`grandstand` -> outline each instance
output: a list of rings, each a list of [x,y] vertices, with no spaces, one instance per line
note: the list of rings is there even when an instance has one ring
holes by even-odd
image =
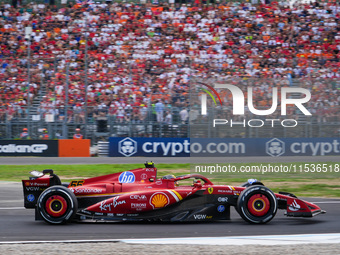
[[[299,86],[312,90],[312,99],[307,106],[314,116],[306,119],[293,109],[290,114],[298,117],[302,125],[293,132],[286,129],[278,130],[276,136],[285,137],[314,137],[339,136],[340,106],[339,58],[340,54],[340,6],[335,2],[296,3],[290,6],[288,2],[224,2],[208,4],[196,1],[181,5],[161,2],[157,4],[89,2],[76,4],[72,2],[56,5],[24,1],[15,8],[9,3],[0,5],[0,36],[1,40],[0,59],[0,137],[6,139],[18,138],[23,127],[27,127],[32,138],[39,138],[39,129],[47,128],[51,138],[71,138],[75,129],[79,127],[84,135],[94,141],[106,136],[179,137],[189,137],[189,123],[197,123],[207,121],[197,116],[197,110],[190,100],[198,95],[197,82],[213,83],[217,81],[256,87],[256,96],[262,107],[270,105],[269,85],[282,86]],[[237,128],[228,130],[227,137],[266,137],[271,130],[241,130]]]

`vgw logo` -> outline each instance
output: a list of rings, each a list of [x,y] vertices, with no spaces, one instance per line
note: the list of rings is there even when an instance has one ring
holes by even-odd
[[[275,157],[280,156],[285,153],[285,143],[279,139],[275,138],[267,142],[266,143],[266,153],[271,156]]]
[[[121,140],[118,145],[118,152],[127,157],[134,155],[137,151],[137,142],[130,138],[126,138],[122,140]]]

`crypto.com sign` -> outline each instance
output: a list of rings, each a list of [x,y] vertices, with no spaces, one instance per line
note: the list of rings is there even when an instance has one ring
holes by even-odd
[[[287,105],[294,105],[305,115],[309,116],[313,115],[302,105],[308,102],[311,98],[311,94],[309,90],[302,88],[286,88],[281,88],[281,116],[287,115]],[[245,115],[245,97],[243,91],[235,85],[225,84],[214,84],[214,87],[208,85],[204,85],[212,90],[219,100],[222,106],[221,100],[218,94],[214,88],[225,89],[227,89],[231,92],[233,100],[233,107],[232,111],[233,115]],[[272,90],[272,104],[269,109],[261,110],[255,108],[253,102],[253,87],[247,87],[247,102],[248,110],[255,115],[264,116],[270,115],[275,112],[278,106],[278,88],[274,87]],[[213,126],[220,125],[224,125],[228,123],[232,126],[236,124],[246,126],[246,124],[251,127],[261,127],[264,125],[264,121],[260,119],[251,119],[247,121],[245,120],[236,122],[232,120],[222,119],[214,119]],[[287,127],[294,127],[297,125],[297,121],[293,119],[286,119],[281,121],[278,119],[265,119],[265,121],[271,122],[272,128],[275,122],[280,121],[282,126]],[[207,95],[202,93],[201,98],[201,115],[207,115]],[[293,93],[306,95],[302,98],[287,98],[287,95]],[[216,104],[216,101],[211,93],[207,93],[210,95]],[[204,91],[209,92],[205,88]],[[288,124],[289,122],[294,124]]]

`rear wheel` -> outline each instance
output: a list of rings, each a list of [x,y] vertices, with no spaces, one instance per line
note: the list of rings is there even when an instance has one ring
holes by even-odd
[[[238,199],[237,206],[237,210],[241,217],[246,221],[251,223],[262,224],[266,223],[273,219],[276,214],[277,210],[277,200],[275,194],[271,190],[266,187],[262,186],[250,186],[243,191],[240,195]]]
[[[74,217],[77,211],[78,207],[77,199],[76,198],[72,191],[67,188],[63,186],[53,186],[43,191],[39,197],[37,203],[37,210],[41,217],[47,222],[53,224],[64,224],[71,221]]]

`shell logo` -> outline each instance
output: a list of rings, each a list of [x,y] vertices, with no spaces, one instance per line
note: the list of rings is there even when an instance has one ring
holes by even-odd
[[[152,205],[154,209],[158,208],[162,208],[168,205],[170,201],[167,195],[159,192],[152,195],[150,199],[150,204]]]

